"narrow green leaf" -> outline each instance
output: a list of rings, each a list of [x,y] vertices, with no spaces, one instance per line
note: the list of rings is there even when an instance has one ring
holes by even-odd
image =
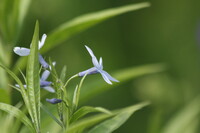
[[[38,133],[40,130],[40,88],[39,71],[38,51],[39,33],[39,24],[37,20],[34,33],[32,41],[30,50],[30,54],[28,57],[28,61],[26,73],[27,73],[26,79],[27,77],[27,90],[30,103],[32,112],[33,114],[33,118],[32,118],[36,127]]]
[[[0,103],[0,110],[2,110],[8,113],[13,115],[17,118],[21,120],[30,130],[31,132],[35,133],[35,129],[33,127],[32,123],[28,118],[22,111],[15,107],[4,103]]]
[[[85,106],[83,107],[82,107],[73,114],[70,120],[70,123],[72,123],[76,121],[81,118],[90,113],[96,112],[107,113],[105,114],[110,114],[112,113],[108,110],[101,107],[95,107]]]
[[[30,5],[32,0],[20,0],[19,5],[18,3],[19,16],[17,22],[18,20],[19,26],[18,26],[20,30],[21,28],[21,27],[23,24],[25,18],[28,12],[29,8]]]
[[[181,110],[178,114],[173,117],[172,118],[164,127],[161,133],[182,133],[186,131],[186,130],[190,130],[188,128],[192,127],[190,126],[192,122],[196,121],[196,118],[199,118],[200,110],[200,96],[199,96],[196,98]]]
[[[99,114],[101,115],[97,115],[87,118],[83,119],[74,123],[71,124],[73,125],[70,125],[69,129],[65,132],[67,133],[77,133],[83,131],[85,129],[89,128],[94,125],[104,120],[113,116],[113,114]]]
[[[83,78],[81,80],[79,85],[77,86],[76,86],[73,97],[72,104],[72,110],[75,111],[77,109],[79,101],[80,93],[82,85],[84,80],[87,75],[86,73]]]
[[[4,5],[3,13],[2,18],[3,16],[2,24],[4,37],[5,37],[7,42],[13,42],[10,44],[15,45],[20,33],[23,22],[29,8],[29,7],[31,0],[4,0],[3,7]]]
[[[89,128],[104,120],[109,118],[111,117],[115,118],[114,117],[123,112],[129,112],[133,111],[133,112],[140,109],[141,108],[149,104],[148,102],[144,102],[139,104],[138,104],[128,107],[118,110],[113,111],[109,114],[101,114],[93,116],[80,120],[76,122],[72,123],[66,133],[72,133],[83,132],[84,130]]]
[[[45,107],[42,103],[40,104],[42,109],[51,117],[54,121],[62,127],[63,127],[63,125],[60,120],[59,120]]]
[[[128,118],[136,111],[144,107],[145,106],[146,106],[150,103],[144,102],[146,103],[143,103],[129,107],[121,111],[114,117],[107,120],[103,122],[91,129],[88,133],[110,133],[117,129],[118,128],[127,121]]]
[[[32,117],[32,113],[31,106],[29,102],[29,99],[26,91],[20,79],[10,70],[6,67],[0,64],[0,67],[4,69],[17,83],[20,87],[20,91],[26,106],[28,110],[31,117]]]
[[[63,24],[56,29],[50,33],[46,41],[46,45],[43,47],[42,52],[45,52],[53,48],[63,41],[68,39],[74,35],[91,27],[101,22],[118,15],[132,11],[144,8],[150,6],[150,3],[146,2],[142,2],[144,3],[134,4],[132,4],[120,7],[108,9],[101,11],[88,14],[80,16],[70,21]]]
[[[64,66],[61,72],[60,76],[60,80],[64,83],[66,79],[66,74],[67,68],[68,67]]]
[[[120,70],[111,75],[120,81],[119,83],[116,83],[112,85],[108,85],[102,80],[104,79],[99,78],[92,81],[85,85],[86,86],[81,89],[83,90],[80,97],[80,101],[83,102],[84,102],[93,97],[101,93],[109,90],[120,84],[133,79],[144,75],[157,73],[165,70],[166,68],[167,67],[163,64],[149,64],[151,65],[146,65],[142,66],[129,68],[122,70]],[[97,85],[98,83],[98,87]]]

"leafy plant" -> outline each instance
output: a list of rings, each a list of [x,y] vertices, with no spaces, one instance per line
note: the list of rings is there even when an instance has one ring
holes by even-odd
[[[105,10],[80,16],[59,26],[54,30],[48,34],[48,38],[45,33],[39,41],[39,21],[36,22],[35,28],[30,48],[16,47],[12,48],[17,43],[31,0],[18,0],[13,2],[12,0],[4,0],[2,6],[0,7],[2,12],[0,15],[0,31],[1,35],[0,42],[0,67],[4,69],[5,71],[0,71],[0,75],[4,80],[0,84],[0,88],[6,87],[10,89],[7,85],[9,83],[11,88],[13,88],[21,94],[23,102],[22,107],[12,105],[11,98],[9,94],[9,91],[1,89],[1,92],[7,96],[4,98],[0,99],[0,110],[9,113],[10,119],[6,122],[8,123],[13,120],[13,129],[5,129],[6,127],[1,126],[5,131],[20,132],[35,132],[39,133],[43,131],[41,124],[45,119],[42,119],[41,112],[44,111],[47,117],[49,117],[61,127],[57,128],[59,132],[70,133],[84,132],[86,131],[92,133],[110,133],[117,129],[128,120],[129,117],[136,111],[148,105],[148,102],[144,102],[128,107],[113,111],[100,107],[84,106],[80,107],[80,101],[82,103],[95,95],[108,90],[119,84],[114,82],[119,82],[127,81],[133,78],[147,74],[156,73],[164,70],[165,66],[162,64],[158,64],[148,65],[136,68],[130,68],[117,71],[113,77],[103,69],[103,62],[101,57],[98,61],[91,49],[87,45],[86,47],[91,57],[94,66],[84,71],[75,74],[66,81],[66,68],[65,66],[60,74],[56,71],[56,63],[52,62],[51,57],[47,63],[41,54],[42,54],[54,48],[63,42],[75,35],[97,24],[115,16],[128,12],[151,6],[148,2],[139,3]],[[105,85],[98,79],[90,85],[84,85],[84,79],[91,74],[97,74],[98,72],[108,84],[114,84],[111,86]],[[24,57],[19,58],[14,67],[11,67],[12,62],[12,52],[12,51],[21,56],[28,56],[28,58]],[[69,82],[73,79],[82,77],[75,89],[69,89]],[[49,98],[45,95],[41,95],[41,87],[52,93],[53,98]],[[53,109],[49,109],[45,104],[47,102],[54,104]],[[13,9],[9,11],[9,4],[12,3]],[[20,70],[26,68],[26,75]],[[21,79],[19,74],[20,72],[24,80],[23,82]],[[9,75],[15,80],[9,80],[8,75]],[[7,119],[3,113],[2,118]],[[25,127],[21,125],[20,120],[25,126]],[[46,80],[50,77],[52,81]],[[46,102],[41,100],[46,98]],[[18,118],[14,120],[13,116]],[[9,47],[5,47],[5,45],[9,45]],[[5,14],[9,12],[8,15]]]

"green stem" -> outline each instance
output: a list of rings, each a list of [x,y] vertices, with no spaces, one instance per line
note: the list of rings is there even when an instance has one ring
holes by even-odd
[[[68,79],[64,86],[65,89],[66,87],[71,80],[79,76],[78,74],[77,74],[73,76]]]
[[[64,130],[66,130],[67,129],[69,125],[69,121],[70,113],[71,112],[69,106],[70,106],[67,97],[68,99],[67,94],[67,92],[66,87],[71,80],[79,76],[77,75],[79,74],[77,74],[73,76],[68,79],[62,88],[64,95],[64,100],[63,98],[64,102],[65,105],[67,110],[66,115],[67,115],[66,118],[66,123],[65,124],[66,126]]]
[[[67,92],[66,87],[71,80],[79,76],[78,75],[78,74],[75,75],[69,78],[65,84],[62,89],[64,93],[64,100],[65,102],[68,106],[68,107],[66,105],[67,109],[69,107],[69,104],[67,97]]]

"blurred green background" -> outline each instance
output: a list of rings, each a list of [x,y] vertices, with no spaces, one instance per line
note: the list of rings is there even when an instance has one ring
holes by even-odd
[[[127,106],[146,100],[150,100],[152,104],[133,115],[116,133],[154,133],[165,132],[172,121],[178,117],[180,113],[192,103],[194,99],[200,95],[200,13],[200,0],[150,0],[151,7],[128,13],[115,17],[97,25],[77,35],[45,54],[44,57],[50,57],[57,62],[57,70],[60,71],[63,65],[67,65],[68,72],[68,76],[91,67],[92,63],[88,54],[83,45],[88,45],[94,52],[97,57],[103,57],[104,65],[105,70],[111,73],[119,69],[135,66],[157,63],[165,63],[167,67],[166,71],[160,73],[142,76],[126,83],[122,83],[113,89],[101,94],[84,104],[96,106],[101,106],[110,109],[115,109]],[[21,34],[18,43],[19,45],[29,47],[36,18],[40,23],[40,34],[48,33],[59,25],[77,16],[87,13],[124,5],[141,2],[141,0],[103,0],[99,1],[89,0],[36,0],[31,3],[28,15],[25,20]],[[186,125],[180,127],[180,133],[196,133],[200,132],[200,116],[198,111],[197,114],[190,119],[180,119],[176,126],[186,121]],[[101,78],[100,74],[86,78],[86,82],[90,82],[92,78]],[[190,109],[193,111],[193,105]]]

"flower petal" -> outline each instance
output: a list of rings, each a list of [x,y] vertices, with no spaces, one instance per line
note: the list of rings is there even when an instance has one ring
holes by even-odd
[[[46,81],[50,74],[50,71],[46,70],[42,73],[42,75],[40,80],[42,81]]]
[[[45,34],[44,33],[41,39],[41,41],[39,41],[39,44],[38,49],[41,49],[43,46],[45,42],[47,35]]]
[[[49,86],[53,83],[52,82],[48,81],[40,81],[40,87],[42,88],[48,86]]]
[[[30,53],[30,49],[22,47],[14,47],[13,51],[18,55],[21,56],[28,56]]]
[[[93,65],[99,69],[100,67],[99,63],[96,57],[93,52],[89,47],[85,45],[85,46],[92,58]]]
[[[105,81],[109,84],[113,84],[112,83],[106,75],[105,73],[101,72],[100,73]]]
[[[52,62],[52,65],[55,66],[56,65],[56,61]],[[52,70],[51,65],[49,65],[49,69]]]
[[[15,84],[15,87],[19,88],[21,87],[17,84]],[[26,90],[27,86],[28,85],[23,85]]]
[[[89,75],[99,73],[98,69],[96,67],[92,67],[92,68],[86,70],[78,73],[79,76],[82,77],[86,74]]]
[[[103,61],[101,56],[99,61],[100,69],[103,69]]]
[[[116,82],[120,82],[118,80],[114,78],[109,74],[105,71],[103,69],[102,71],[106,76],[109,80]]]
[[[54,88],[50,86],[47,86],[42,88],[52,93],[56,93],[55,92]]]
[[[48,68],[50,66],[48,64],[44,59],[40,53],[39,56],[39,60],[40,64],[45,68]]]
[[[46,101],[52,104],[56,104],[62,102],[62,100],[60,99],[53,98],[51,99],[46,99]]]
[[[95,57],[95,56],[93,52],[89,47],[85,45],[85,46],[87,50],[91,56],[91,57]]]

